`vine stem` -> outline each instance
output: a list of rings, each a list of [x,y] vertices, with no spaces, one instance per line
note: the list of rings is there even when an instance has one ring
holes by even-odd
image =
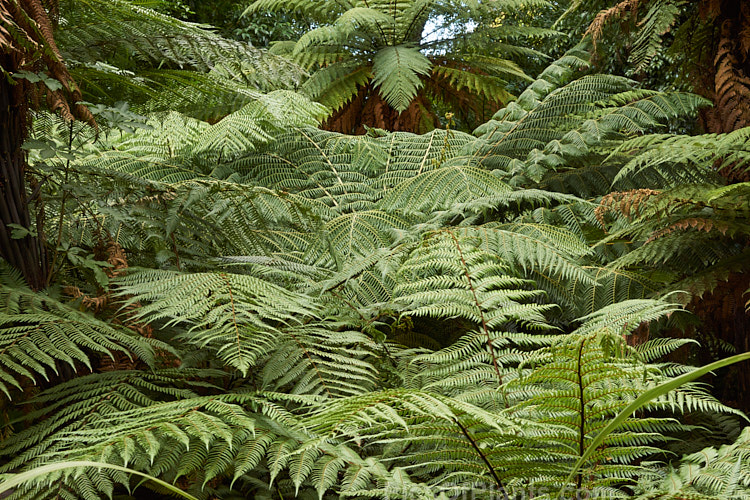
[[[59,250],[62,240],[62,235],[66,204],[68,193],[67,186],[69,178],[70,164],[70,155],[72,155],[72,150],[74,126],[73,120],[71,120],[69,126],[68,157],[65,164],[65,171],[61,204],[56,242],[53,251],[53,259],[47,276],[46,285],[49,286],[55,271],[55,266],[58,260]]]

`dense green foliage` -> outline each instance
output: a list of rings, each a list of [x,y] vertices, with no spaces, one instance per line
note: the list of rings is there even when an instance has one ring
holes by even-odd
[[[750,263],[750,182],[727,185],[717,170],[748,171],[748,128],[728,134],[684,135],[664,133],[668,124],[691,119],[709,102],[692,93],[652,91],[625,77],[594,73],[587,40],[569,50],[472,134],[441,128],[422,135],[373,129],[354,137],[317,128],[331,109],[289,88],[305,74],[287,61],[126,1],[71,0],[57,38],[98,122],[98,129],[37,110],[25,147],[38,201],[34,226],[12,226],[14,239],[44,233],[52,256],[47,288],[34,292],[8,263],[0,262],[0,385],[4,428],[0,445],[0,472],[28,479],[14,486],[9,498],[151,498],[174,494],[161,483],[144,481],[127,469],[165,481],[198,498],[505,498],[606,498],[679,499],[750,498],[750,441],[744,413],[717,400],[691,361],[700,340],[716,359],[726,357],[727,346],[698,327],[684,305]],[[319,27],[297,43],[313,45],[314,33],[339,36],[331,27]],[[390,100],[400,96],[387,90],[392,71],[374,79]],[[134,38],[134,23],[160,31]],[[340,14],[361,20],[372,13],[347,9]],[[112,95],[132,101],[133,108],[107,101]],[[418,0],[403,9],[429,8],[435,3]]]
[[[441,102],[469,123],[480,124],[502,103],[506,103],[513,95],[508,91],[509,83],[530,80],[515,60],[544,59],[544,55],[530,46],[530,40],[539,40],[557,34],[552,30],[529,23],[508,22],[506,12],[517,11],[522,7],[542,12],[550,6],[543,0],[521,3],[514,0],[489,2],[455,2],[451,0],[385,1],[344,1],[340,2],[257,0],[245,11],[249,16],[267,13],[283,14],[310,21],[316,26],[296,40],[276,43],[273,47],[274,53],[287,55],[313,73],[300,89],[304,94],[329,106],[335,113],[326,124],[329,130],[350,133],[362,133],[366,127],[415,132],[431,131],[439,122],[434,107]]]

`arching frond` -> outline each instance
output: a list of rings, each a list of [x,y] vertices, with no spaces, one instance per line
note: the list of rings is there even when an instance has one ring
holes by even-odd
[[[90,100],[109,100],[108,92],[113,87],[121,89],[130,100],[141,103],[150,97],[157,97],[150,105],[150,109],[195,109],[194,105],[218,94],[238,102],[228,110],[233,111],[249,101],[241,96],[243,91],[266,91],[295,88],[305,78],[305,73],[290,61],[255,48],[246,43],[226,39],[200,25],[181,21],[138,4],[126,1],[84,0],[64,3],[62,22],[67,26],[56,37],[66,58],[78,62],[82,71],[82,88]],[[112,54],[124,55],[138,61],[142,75],[118,69],[114,65],[123,63]],[[251,67],[253,76],[246,71],[242,80],[226,73],[228,67],[240,67],[244,65],[246,70]],[[148,71],[166,66],[173,69],[194,71],[194,75],[184,71],[175,73]],[[173,99],[163,99],[158,95],[166,90]],[[223,71],[213,71],[220,66]],[[210,78],[202,77],[210,72]]]
[[[497,177],[483,169],[466,165],[455,164],[430,170],[401,183],[387,193],[382,202],[384,208],[393,210],[402,207],[406,207],[410,210],[429,212],[448,209],[458,203],[467,203],[478,198],[495,196],[508,192],[512,189],[504,183]]]
[[[0,351],[0,389],[10,399],[14,389],[21,390],[29,383],[39,384],[55,376],[60,376],[63,365],[74,372],[81,369],[92,372],[99,358],[114,358],[116,353],[123,354],[133,360],[140,360],[153,367],[155,363],[155,348],[166,348],[166,344],[139,336],[131,330],[102,321],[53,297],[38,294],[29,289],[15,272],[3,268],[0,277]]]
[[[369,67],[343,63],[325,67],[317,71],[302,85],[301,90],[314,99],[334,110],[338,109],[352,100],[363,86],[371,79],[371,71]],[[314,62],[324,64],[328,61],[318,59]],[[311,57],[309,51],[304,57]]]

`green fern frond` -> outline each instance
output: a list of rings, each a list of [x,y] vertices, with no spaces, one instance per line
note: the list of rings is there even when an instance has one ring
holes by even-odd
[[[596,285],[575,281],[569,282],[569,292],[576,298],[577,310],[582,315],[590,314],[601,309],[627,300],[646,299],[654,296],[663,289],[665,282],[672,278],[669,274],[658,276],[643,272],[609,268],[598,266],[584,266],[596,281]]]
[[[479,198],[487,198],[510,192],[511,188],[496,176],[486,170],[468,165],[457,164],[429,170],[401,183],[391,190],[387,192],[381,203],[382,208],[392,210],[402,207],[407,207],[411,210],[430,213],[439,210],[445,210],[457,204],[466,203]]]
[[[443,387],[451,387],[451,395],[457,387],[465,391],[475,383],[475,389],[502,385],[506,375],[520,359],[516,346],[524,343],[535,344],[534,340],[525,340],[518,332],[549,329],[544,314],[551,306],[537,304],[542,292],[532,289],[532,282],[511,276],[507,263],[494,254],[482,249],[476,236],[445,230],[441,232],[426,235],[422,244],[411,253],[398,272],[393,302],[403,304],[402,316],[445,318],[461,318],[469,321],[476,330],[465,334],[453,345],[442,351],[416,358],[413,362],[426,364],[425,376]]]
[[[335,24],[345,29],[354,31],[360,27],[365,28],[364,32],[369,28],[379,31],[384,31],[392,28],[392,26],[396,21],[393,16],[382,10],[378,10],[377,2],[373,2],[373,8],[357,6],[349,9],[336,19]]]
[[[131,410],[146,406],[156,406],[159,401],[173,401],[197,396],[197,392],[215,386],[202,379],[224,377],[224,373],[217,370],[168,369],[153,372],[134,370],[99,373],[82,376],[55,386],[37,396],[40,407],[30,412],[27,418],[34,424],[3,441],[0,452],[7,460],[3,467],[3,471],[12,470],[23,465],[27,465],[64,447],[63,442],[52,442],[46,439],[61,429],[75,430],[89,425],[106,424],[109,413]]]
[[[470,148],[473,140],[470,135],[455,131],[435,130],[423,135],[418,135],[401,132],[396,132],[374,139],[374,144],[380,150],[372,157],[378,159],[380,168],[377,172],[379,174],[374,186],[386,191],[425,172],[444,166],[446,162],[459,168],[472,165],[471,160],[464,158],[466,148]]]
[[[422,391],[398,389],[386,391],[374,392],[363,396],[348,398],[333,402],[325,409],[305,419],[305,426],[319,434],[327,435],[361,435],[366,430],[373,434],[389,428],[408,429],[412,420],[418,425],[423,418],[452,424],[460,417],[464,415],[469,419],[483,424],[501,434],[514,434],[516,425],[502,416],[493,414],[473,405],[442,396]],[[408,421],[402,415],[408,414]]]
[[[546,322],[542,313],[548,307],[527,303],[540,296],[539,290],[525,290],[530,282],[509,275],[507,264],[495,255],[480,249],[478,243],[469,237],[447,230],[426,235],[422,246],[414,250],[399,270],[399,283],[394,292],[394,300],[410,305],[407,314],[419,316],[425,315],[451,317],[462,317],[482,326],[485,331],[498,328],[509,322],[515,322],[531,327],[545,328]]]
[[[639,30],[632,45],[632,51],[630,55],[630,62],[634,67],[634,71],[640,71],[648,64],[662,46],[662,37],[673,25],[681,13],[680,3],[670,0],[658,0],[651,5],[647,13],[639,22]]]
[[[50,296],[34,292],[24,285],[17,275],[3,268],[0,278],[0,300],[3,305],[0,311],[0,348],[3,354],[0,358],[0,388],[9,399],[13,388],[21,390],[28,381],[37,385],[42,379],[49,381],[52,374],[60,375],[61,365],[67,365],[75,372],[82,365],[89,371],[94,369],[94,363],[97,358],[106,357],[114,360],[115,353],[122,353],[132,359],[137,358],[151,366],[155,364],[155,348],[169,348],[163,343],[141,337],[131,330],[102,321]]]
[[[167,325],[185,325],[189,329],[181,335],[184,340],[199,347],[214,350],[218,358],[244,374],[254,365],[253,339],[258,333],[271,332],[277,335],[283,335],[277,325],[299,325],[302,319],[317,316],[317,307],[311,300],[255,277],[224,273],[181,273],[145,269],[138,272],[131,272],[118,283],[118,291],[131,303],[139,301],[145,304],[137,310],[137,317],[150,322],[160,320],[165,321]]]
[[[346,41],[348,33],[344,30],[347,28],[338,24],[333,26],[321,26],[309,31],[302,36],[295,45],[292,55],[296,58],[315,47],[324,46],[329,46],[333,47],[340,45]],[[305,65],[309,68],[313,65],[309,64]]]
[[[182,21],[128,1],[85,0],[81,2],[66,2],[62,22],[67,27],[56,35],[56,39],[74,74],[80,69],[83,78],[78,83],[85,82],[84,91],[88,99],[108,102],[113,88],[123,91],[123,95],[132,102],[143,104],[148,98],[156,98],[148,105],[149,109],[195,109],[196,103],[221,96],[238,102],[225,108],[231,112],[249,101],[237,94],[248,91],[265,91],[296,88],[305,77],[305,72],[288,60],[255,48],[246,43],[226,39],[208,30],[203,26]],[[241,81],[212,70],[220,65],[240,67],[243,61],[253,70],[244,74],[250,77]],[[113,66],[119,64],[138,68],[137,75]],[[183,71],[150,71],[157,68],[166,68]],[[161,99],[165,91],[172,99]]]
[[[639,484],[640,495],[635,498],[644,500],[651,499],[668,500],[682,498],[693,498],[704,500],[723,498],[750,499],[750,484],[747,480],[748,434],[747,428],[734,442],[717,448],[709,447],[699,452],[684,457],[679,463],[672,465],[659,477],[649,482]]]
[[[399,112],[406,110],[418,91],[424,85],[419,76],[428,75],[433,63],[417,49],[403,45],[382,48],[374,55],[372,64],[373,84],[379,89],[386,102]]]
[[[510,382],[505,388],[510,399],[521,398],[521,402],[509,409],[507,413],[539,422],[568,428],[568,432],[558,432],[540,438],[558,458],[560,464],[570,463],[587,450],[588,443],[609,420],[641,393],[669,376],[659,371],[658,366],[644,364],[630,353],[619,335],[595,333],[602,326],[593,318],[576,333],[562,338],[546,350],[537,351],[540,357],[528,364],[534,367],[530,373]],[[663,433],[672,432],[684,427],[673,419],[653,416],[643,416],[625,420],[618,430],[608,435],[603,445],[577,475],[569,474],[576,479],[575,485],[564,486],[564,480],[558,479],[557,488],[572,487],[596,491],[600,488],[623,487],[633,476],[654,477],[641,465],[624,465],[658,452],[659,447],[653,445],[666,442]],[[692,402],[686,405],[677,402],[691,397],[691,389],[667,397],[674,406],[654,404],[652,408],[657,410],[670,409],[677,412],[685,411],[692,407]],[[711,408],[717,408],[717,403],[702,390],[695,393],[695,398]],[[652,301],[641,305],[646,309],[657,307],[647,315],[655,317],[665,314],[662,306]],[[536,466],[553,477],[560,472],[543,461]],[[720,411],[731,411],[719,404]]]
[[[301,0],[286,1],[274,0],[257,0],[244,11],[244,15],[265,11],[273,12],[284,11],[290,12],[297,11],[309,17],[316,18],[329,19],[334,15],[339,14],[350,8],[355,7],[352,3],[348,1],[327,2],[323,1],[315,1],[313,2]]]
[[[372,340],[360,332],[341,330],[347,324],[323,323],[284,329],[282,336],[271,332],[258,332],[252,340],[255,361],[264,361],[261,377],[263,385],[274,390],[284,389],[285,394],[316,395],[330,397],[339,397],[363,394],[375,388],[378,375],[377,371],[367,358],[371,358],[377,349]]]
[[[728,134],[707,134],[695,136],[649,135],[623,143],[614,154],[624,150],[638,153],[623,168],[615,180],[615,187],[625,186],[630,179],[636,180],[644,187],[674,186],[683,183],[719,182],[719,176],[715,173],[716,162],[721,160],[719,167],[737,171],[742,171],[750,160],[747,149],[747,129],[742,129]]]
[[[583,77],[547,94],[541,102],[530,104],[534,107],[528,111],[514,107],[515,113],[510,115],[506,109],[498,111],[493,119],[476,132],[482,133],[481,138],[486,144],[485,163],[490,162],[493,168],[506,168],[513,159],[523,159],[532,149],[541,149],[550,141],[562,138],[566,131],[574,128],[579,122],[578,116],[584,115],[594,110],[594,103],[632,88],[632,82],[623,78],[606,75],[590,75]],[[518,104],[522,105],[520,98]]]
[[[642,322],[649,322],[665,316],[682,308],[677,304],[649,299],[633,299],[622,301],[600,309],[579,319],[584,324],[574,332],[583,336],[599,332],[606,331],[611,334],[627,335],[638,327]]]
[[[370,67],[344,63],[327,66],[315,72],[301,87],[302,92],[334,110],[339,109],[354,98],[362,87],[372,78]],[[315,64],[325,64],[325,60],[316,59]],[[310,57],[308,52],[305,57]]]
[[[405,230],[410,227],[410,220],[378,210],[362,210],[354,213],[342,215],[328,222],[325,226],[327,243],[331,245],[331,249],[337,254],[337,258],[347,262],[351,262],[363,257],[371,255],[379,249],[390,247],[393,242],[396,232]]]
[[[482,96],[488,100],[506,103],[510,101],[512,96],[507,90],[507,81],[499,76],[493,76],[463,71],[461,69],[448,66],[434,66],[432,71],[435,77],[444,78],[449,82],[450,86],[460,92],[465,89],[469,92],[476,95]],[[503,71],[495,71],[495,73],[505,74],[516,76],[513,66],[509,64]],[[526,75],[521,72],[525,78]]]
[[[560,228],[527,224],[488,224],[477,228],[458,229],[457,233],[465,237],[478,238],[483,249],[497,255],[510,264],[515,272],[533,280],[538,288],[546,291],[551,299],[568,309],[578,302],[578,295],[571,292],[571,283],[593,287],[597,286],[596,281],[587,270],[578,264],[578,260],[592,252],[574,235]]]
[[[661,92],[638,90],[615,95],[608,100],[599,104],[607,108],[614,107],[613,109],[597,113],[603,115],[597,120],[601,128],[624,132],[625,134],[641,133],[661,123],[665,123],[669,120],[683,116],[691,116],[701,107],[710,106],[710,101],[694,94],[675,92]]]
[[[539,76],[519,97],[516,103],[496,112],[492,120],[478,127],[473,133],[478,136],[483,136],[491,132],[496,127],[496,122],[504,120],[512,114],[516,115],[514,120],[518,119],[518,115],[535,107],[552,91],[564,85],[575,71],[589,66],[589,55],[585,49],[585,44],[580,44],[567,52],[559,59],[547,67]]]
[[[641,263],[660,263],[663,270],[671,273],[675,277],[693,275],[697,283],[709,277],[713,270],[716,279],[731,269],[743,269],[741,262],[743,250],[730,243],[743,240],[750,231],[750,227],[747,223],[748,212],[743,193],[748,190],[747,183],[738,183],[733,187],[699,184],[685,184],[647,197],[624,226],[601,241],[600,245],[627,238],[634,243],[632,250],[611,262],[609,268],[614,269],[625,269],[634,267]],[[611,207],[616,213],[627,210],[627,204],[637,195],[634,191],[632,195],[622,194],[622,200]]]

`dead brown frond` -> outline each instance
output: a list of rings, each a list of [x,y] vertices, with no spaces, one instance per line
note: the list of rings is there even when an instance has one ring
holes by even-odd
[[[715,230],[725,236],[729,228],[728,224],[723,222],[706,218],[686,218],[654,232],[646,241],[646,244],[663,237],[676,231],[684,231],[688,229],[694,229],[699,231],[710,232]]]
[[[359,87],[359,92],[354,96],[352,100],[337,110],[321,125],[326,130],[348,134],[351,134],[358,126],[361,119],[362,108],[368,91],[367,86]]]
[[[583,36],[591,34],[593,45],[596,50],[597,41],[602,37],[603,29],[612,19],[621,19],[627,15],[633,14],[637,11],[639,0],[624,0],[610,8],[600,11],[589,26]]]
[[[46,102],[51,110],[59,113],[65,120],[81,120],[96,128],[96,121],[88,108],[79,103],[83,100],[81,93],[65,65],[54,38],[54,20],[59,15],[57,2],[53,0],[0,0],[0,48],[5,53],[0,70],[4,78],[12,78],[15,73],[26,70],[34,72],[45,71],[48,77],[57,81],[62,85],[62,89],[54,90],[47,87],[43,81],[33,84],[21,79],[14,84],[23,86],[25,95],[44,93]],[[33,100],[38,104],[38,98]]]
[[[604,218],[605,214],[611,211],[617,211],[629,219],[632,219],[640,216],[643,205],[652,197],[661,193],[659,191],[648,189],[637,189],[628,191],[611,193],[603,197],[595,210],[595,216],[603,228],[606,228]]]
[[[739,2],[733,6],[728,2],[721,0],[704,0],[701,4],[701,17],[714,23],[715,43],[712,49],[713,60],[707,70],[708,78],[699,80],[701,84],[698,90],[714,101],[714,106],[701,113],[703,124],[708,132],[717,133],[727,133],[750,125],[750,2]],[[747,179],[732,177],[733,168],[728,170],[728,178],[734,181]]]

